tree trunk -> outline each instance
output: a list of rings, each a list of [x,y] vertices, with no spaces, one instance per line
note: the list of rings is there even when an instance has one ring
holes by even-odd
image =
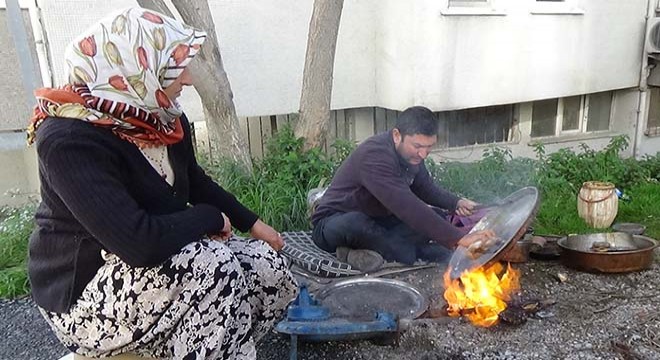
[[[246,143],[240,131],[240,126],[233,101],[233,95],[227,75],[224,69],[216,35],[214,22],[207,1],[194,1],[172,0],[172,4],[176,7],[184,22],[194,27],[199,28],[207,32],[208,37],[197,56],[202,58],[189,64],[194,80],[194,85],[201,99],[206,119],[211,148],[218,151],[219,155],[233,160],[240,165],[247,171],[252,172],[252,164]],[[173,16],[163,0],[137,0],[140,6]]]
[[[300,117],[295,129],[296,137],[305,137],[305,149],[319,147],[324,141],[330,119],[330,105],[331,99],[335,52],[338,32],[344,0],[315,0],[309,28],[300,105]]]

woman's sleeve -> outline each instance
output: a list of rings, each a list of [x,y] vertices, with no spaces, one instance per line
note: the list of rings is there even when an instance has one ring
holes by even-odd
[[[226,214],[233,226],[241,231],[246,232],[252,227],[259,217],[239,202],[234,195],[225,190],[209,177],[197,163],[194,159],[194,163],[190,165],[189,171],[190,185],[190,200],[191,204],[206,203],[210,204]]]
[[[46,182],[61,199],[77,221],[105,248],[131,266],[155,266],[178,252],[188,243],[198,240],[205,234],[217,233],[223,228],[223,221],[219,210],[211,205],[201,203],[178,212],[161,215],[153,215],[142,209],[129,192],[119,174],[121,166],[120,161],[108,148],[100,144],[81,137],[68,137],[54,141],[49,145],[40,146],[40,154]]]
[[[224,189],[209,176],[204,171],[197,163],[192,145],[188,122],[184,117],[181,122],[184,127],[186,146],[188,150],[188,173],[190,185],[190,204],[207,203],[212,205],[227,215],[233,226],[243,232],[247,232],[254,224],[258,220],[258,216],[238,201],[234,195]]]

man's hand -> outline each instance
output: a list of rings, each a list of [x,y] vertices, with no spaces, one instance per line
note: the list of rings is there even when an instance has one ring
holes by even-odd
[[[223,241],[229,239],[232,235],[232,226],[230,221],[228,217],[223,213],[221,213],[222,217],[224,221],[224,225],[223,228],[219,234],[209,236],[212,240]]]
[[[496,234],[491,230],[484,230],[471,233],[466,235],[460,239],[457,245],[463,247],[468,248],[475,243],[479,241],[483,242],[487,242],[489,240],[496,239]]]
[[[477,203],[471,200],[465,198],[461,198],[457,203],[456,208],[456,214],[462,216],[467,216],[472,215],[474,209],[477,205]]]
[[[250,234],[253,238],[260,239],[264,241],[270,245],[275,251],[280,251],[284,245],[284,241],[279,233],[271,227],[260,220],[257,220],[250,230]]]

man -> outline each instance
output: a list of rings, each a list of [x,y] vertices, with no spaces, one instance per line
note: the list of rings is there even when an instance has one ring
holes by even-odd
[[[455,246],[467,246],[479,239],[492,236],[492,232],[481,232],[465,235],[465,231],[452,225],[437,208],[463,216],[469,216],[476,206],[475,202],[455,195],[435,185],[425,166],[424,161],[437,141],[438,121],[432,112],[425,107],[414,106],[401,113],[394,128],[388,132],[375,135],[366,140],[349,156],[338,170],[312,216],[314,243],[328,252],[337,252],[337,257],[364,271],[372,271],[380,267],[384,259],[412,265],[418,259],[436,262],[446,262]]]

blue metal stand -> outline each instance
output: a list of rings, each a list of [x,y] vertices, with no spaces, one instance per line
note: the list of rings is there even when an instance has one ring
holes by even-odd
[[[291,335],[290,354],[290,360],[297,360],[297,343],[299,338],[310,341],[350,340],[371,338],[386,333],[394,333],[398,331],[397,320],[393,314],[385,312],[378,312],[374,314],[374,319],[370,321],[352,321],[348,319],[336,318],[331,318],[329,309],[321,305],[310,295],[306,285],[302,284],[297,299],[288,307],[286,319],[278,323],[276,327],[277,332]]]

